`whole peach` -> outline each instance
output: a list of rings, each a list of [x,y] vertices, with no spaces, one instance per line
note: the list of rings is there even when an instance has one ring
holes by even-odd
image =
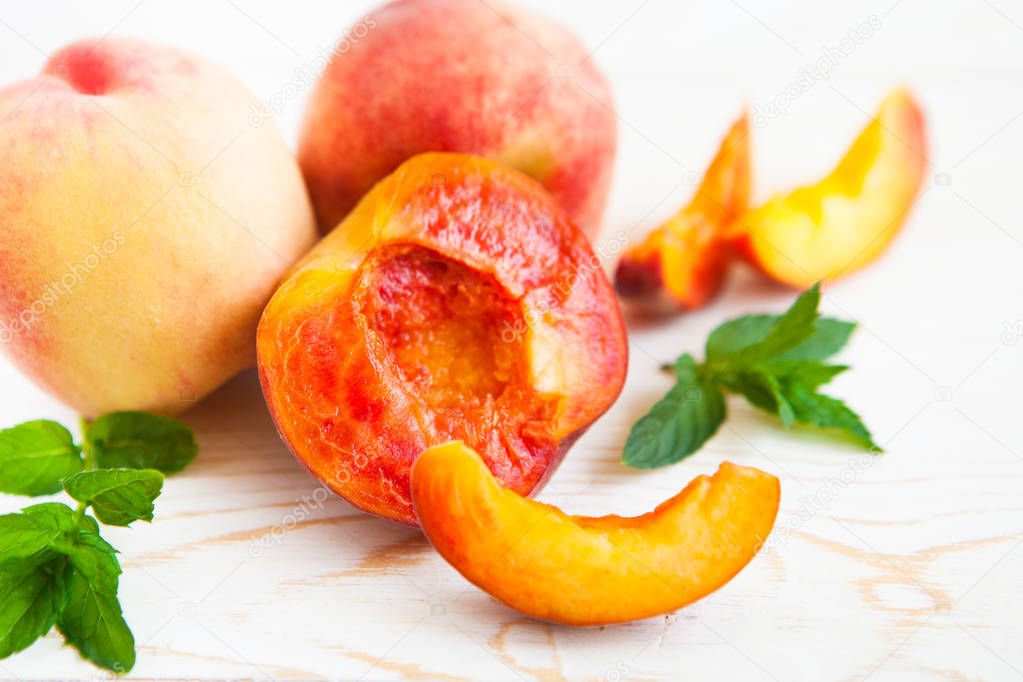
[[[424,151],[452,151],[485,156],[502,162],[538,179],[556,198],[572,220],[592,238],[598,231],[611,178],[616,145],[616,122],[609,85],[585,49],[569,31],[547,19],[496,0],[398,0],[372,12],[340,41],[311,97],[299,145],[299,159],[322,231],[333,229],[371,187],[407,159]]]
[[[53,55],[38,76],[0,89],[0,343],[18,366],[54,395],[88,416],[123,408],[179,412],[255,360],[254,332],[261,311],[284,272],[316,238],[312,214],[298,168],[272,124],[253,129],[246,121],[254,97],[233,77],[212,64],[176,50],[127,39],[109,38],[72,44]]]

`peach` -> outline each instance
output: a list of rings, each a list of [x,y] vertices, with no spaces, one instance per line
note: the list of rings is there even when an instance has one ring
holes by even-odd
[[[803,290],[818,281],[831,281],[865,266],[879,256],[898,232],[913,205],[922,184],[927,165],[924,114],[908,90],[896,90],[884,99],[876,116],[868,123],[839,163],[829,175],[815,184],[773,197],[764,205],[743,216],[736,224],[735,241],[747,259],[773,279]]]
[[[339,46],[311,96],[300,141],[299,159],[322,230],[332,230],[373,185],[413,155],[430,151],[462,152],[494,158],[537,179],[557,198],[571,219],[592,237],[598,232],[611,178],[616,144],[616,119],[607,82],[578,40],[566,29],[545,18],[497,0],[397,0],[374,11]]]
[[[299,170],[273,125],[251,130],[245,122],[254,97],[234,78],[208,62],[170,48],[112,37],[96,42],[77,42],[52,55],[39,76],[0,89],[0,338],[15,363],[51,393],[87,416],[123,409],[179,412],[255,360],[254,333],[260,312],[286,269],[311,245],[316,233]]]
[[[448,153],[433,153],[409,160],[372,189],[342,223],[302,260],[266,306],[257,334],[258,362],[264,393],[282,439],[313,474],[354,505],[385,518],[415,524],[408,479],[412,462],[427,446],[458,438],[476,448],[503,483],[523,495],[537,490],[573,442],[614,401],[622,387],[628,358],[625,332],[614,294],[587,240],[539,183],[515,170],[484,158]]]
[[[617,267],[615,283],[619,296],[646,313],[663,314],[700,308],[719,292],[732,256],[728,238],[730,225],[748,209],[751,179],[748,116],[744,113],[729,129],[692,200],[667,221],[652,231],[643,242],[625,252]]]
[[[505,604],[531,617],[572,625],[602,625],[639,619],[673,611],[704,597],[728,582],[753,558],[773,527],[779,506],[780,488],[778,479],[763,472],[725,462],[712,477],[700,476],[688,484],[685,489],[647,514],[635,518],[569,516],[557,508],[521,497],[494,478],[478,455],[459,441],[431,447],[413,464],[412,495],[422,529],[435,548],[464,577]]]

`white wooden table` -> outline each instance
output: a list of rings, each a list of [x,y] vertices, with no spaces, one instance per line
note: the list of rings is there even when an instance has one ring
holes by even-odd
[[[704,311],[658,326],[632,326],[629,383],[615,407],[576,445],[541,497],[578,513],[636,513],[649,509],[698,473],[712,472],[723,458],[773,471],[784,483],[779,539],[732,582],[708,599],[672,616],[601,629],[568,629],[527,620],[469,585],[428,547],[418,532],[367,516],[322,491],[282,446],[270,423],[253,373],[242,375],[186,416],[200,438],[201,454],[189,471],[168,481],[151,527],[109,531],[126,568],[120,593],[140,649],[133,676],[282,678],[583,679],[1012,679],[1023,676],[1023,497],[1023,273],[1020,162],[1023,146],[1023,7],[1008,0],[966,0],[946,6],[920,0],[810,3],[637,0],[598,4],[577,0],[544,10],[575,28],[613,80],[621,117],[621,145],[605,239],[621,231],[636,238],[683,203],[722,133],[743,102],[765,104],[795,81],[803,68],[866,22],[875,30],[820,79],[754,134],[758,197],[818,176],[830,167],[891,84],[911,84],[927,108],[933,145],[927,187],[906,229],[880,262],[826,291],[824,310],[862,323],[841,359],[855,366],[832,387],[862,413],[888,454],[864,461],[857,450],[807,433],[784,432],[740,402],[730,402],[731,420],[702,452],[675,467],[641,474],[617,463],[629,426],[668,386],[655,367],[684,351],[698,351],[711,328],[737,313],[785,308],[793,296],[744,270],[734,275],[722,299]],[[219,60],[265,99],[371,7],[368,2],[263,2],[129,0],[109,3],[26,3],[0,8],[0,82],[34,73],[49,52],[74,38],[114,31],[173,43]],[[0,665],[0,677],[99,677],[53,634]],[[0,365],[0,424],[48,416],[73,423],[73,414],[42,394],[5,363]],[[293,144],[305,95],[288,102],[277,121]],[[0,496],[0,511],[17,510],[23,499]]]

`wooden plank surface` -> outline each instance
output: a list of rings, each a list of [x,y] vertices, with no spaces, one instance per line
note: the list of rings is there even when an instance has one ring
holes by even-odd
[[[721,300],[702,312],[661,325],[632,324],[629,380],[620,400],[573,449],[541,497],[577,513],[639,513],[726,458],[776,473],[784,486],[778,533],[763,554],[722,591],[676,615],[615,627],[576,630],[529,621],[472,587],[433,553],[416,531],[366,516],[325,492],[284,449],[269,421],[253,372],[240,376],[188,414],[203,449],[193,468],[168,481],[151,527],[111,530],[111,541],[123,551],[122,601],[139,645],[137,677],[603,680],[685,679],[1014,679],[1022,676],[1023,466],[1023,289],[1019,167],[1023,144],[1023,9],[1007,0],[933,4],[917,0],[853,3],[649,2],[589,3],[579,0],[543,10],[575,28],[613,80],[621,121],[620,157],[602,243],[623,236],[634,240],[685,201],[722,132],[743,103],[763,104],[789,88],[802,70],[866,21],[876,29],[779,115],[754,131],[758,197],[825,172],[892,83],[910,83],[927,107],[933,143],[927,186],[904,233],[877,265],[828,289],[822,308],[862,324],[841,359],[855,367],[833,387],[862,413],[888,453],[876,459],[808,433],[788,432],[736,401],[726,428],[698,455],[670,469],[636,473],[617,463],[628,428],[668,386],[655,367],[684,351],[698,351],[711,328],[736,313],[785,308],[793,295],[744,271],[734,276]],[[219,60],[267,100],[324,46],[365,14],[370,3],[132,2],[102,4],[30,3],[0,8],[0,80],[8,82],[36,71],[46,54],[72,38],[113,31],[177,44]],[[3,678],[99,676],[53,635],[0,665]],[[0,367],[2,424],[43,417],[74,419],[4,362]],[[305,94],[286,101],[277,122],[293,144]],[[22,499],[0,496],[0,512],[19,508]]]

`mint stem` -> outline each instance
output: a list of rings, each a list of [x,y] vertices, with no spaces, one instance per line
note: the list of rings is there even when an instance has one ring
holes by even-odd
[[[91,471],[95,469],[93,455],[88,436],[88,431],[90,424],[86,418],[80,416],[79,421],[82,441],[81,446],[83,458],[83,471]],[[76,523],[80,523],[83,519],[89,505],[85,502],[79,502],[75,510],[75,519]]]

